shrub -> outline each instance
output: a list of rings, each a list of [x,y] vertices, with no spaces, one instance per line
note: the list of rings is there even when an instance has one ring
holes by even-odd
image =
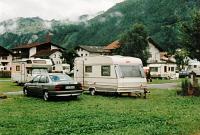
[[[187,79],[182,80],[181,87],[181,91],[178,92],[178,94],[180,94],[184,96],[194,95],[195,96],[200,96],[200,87],[198,83],[198,80],[195,80],[192,84],[190,80],[186,78]]]

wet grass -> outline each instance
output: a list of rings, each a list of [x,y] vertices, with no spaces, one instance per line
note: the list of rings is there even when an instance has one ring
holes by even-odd
[[[8,99],[0,100],[0,134],[42,134],[42,135],[49,134],[84,134],[82,135],[91,134],[106,134],[111,135],[115,134],[153,135],[169,135],[173,134],[182,135],[188,135],[198,133],[200,129],[200,97],[185,97],[177,96],[175,90],[151,90],[151,93],[147,99],[124,97],[100,96],[91,96],[86,94],[82,95],[80,99],[76,100],[67,100],[44,102],[42,99],[38,98],[19,96],[10,96]]]
[[[21,91],[23,88],[22,87],[17,85],[17,84],[10,81],[0,81],[0,93],[3,92],[8,92]]]

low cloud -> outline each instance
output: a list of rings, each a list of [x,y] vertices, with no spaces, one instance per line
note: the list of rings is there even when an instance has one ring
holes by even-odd
[[[122,0],[13,0],[1,0],[0,3],[0,21],[1,21],[13,18],[22,17],[35,17],[37,16],[47,20],[56,19],[65,19],[69,18],[70,20],[74,21],[78,20],[80,15],[87,14],[93,14],[97,13],[101,11],[104,11],[115,5],[115,4],[124,1]]]

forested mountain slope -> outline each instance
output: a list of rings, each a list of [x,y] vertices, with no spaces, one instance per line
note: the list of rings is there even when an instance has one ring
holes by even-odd
[[[129,28],[135,23],[142,23],[146,26],[148,33],[163,49],[168,50],[176,48],[180,46],[179,39],[179,31],[181,23],[185,21],[190,21],[190,16],[192,12],[200,7],[200,1],[196,0],[131,0],[126,0],[125,2],[119,3],[107,11],[101,14],[90,20],[80,20],[80,22],[73,23],[71,22],[64,22],[52,20],[53,21],[46,21],[39,18],[21,18],[21,21],[16,21],[15,19],[15,24],[11,27],[7,27],[5,30],[5,26],[12,23],[4,22],[0,23],[0,44],[8,48],[11,48],[20,44],[43,41],[45,40],[45,36],[49,31],[52,36],[52,42],[62,45],[63,47],[70,48],[77,45],[106,45],[111,42],[119,38],[122,33]]]

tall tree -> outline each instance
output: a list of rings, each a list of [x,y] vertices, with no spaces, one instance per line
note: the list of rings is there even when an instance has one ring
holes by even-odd
[[[179,70],[184,69],[184,66],[188,64],[189,58],[188,60],[189,52],[184,48],[180,49],[177,49],[175,53],[176,64],[178,65]]]
[[[119,51],[118,53],[125,56],[130,56],[137,57],[141,59],[144,65],[148,64],[147,63],[147,60],[149,56],[149,53],[147,49],[148,45],[147,38],[147,33],[143,24],[134,24],[129,30],[122,34],[122,35],[119,42],[123,45],[122,46]]]
[[[190,51],[190,56],[191,58],[200,60],[200,11],[197,11],[192,15],[191,20],[190,22],[183,23],[181,28],[182,34],[181,40],[184,46],[188,51],[189,53]]]
[[[64,58],[66,63],[70,64],[70,70],[72,70],[74,66],[74,61],[77,56],[78,58],[78,55],[74,49],[72,49],[66,52],[63,52],[63,58]]]

